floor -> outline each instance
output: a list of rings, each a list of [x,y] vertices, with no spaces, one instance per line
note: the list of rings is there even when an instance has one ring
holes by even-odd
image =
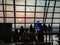
[[[56,38],[56,35],[53,36],[53,39],[54,41],[53,41],[53,45],[59,45],[57,41],[58,40],[58,37]],[[18,42],[17,45],[24,44],[22,42]],[[6,45],[15,45],[15,43],[12,43],[12,44],[11,43]],[[47,38],[47,41],[50,38],[47,36],[48,38]],[[44,36],[44,38],[46,37]],[[33,42],[33,43],[35,43]],[[45,40],[45,39],[44,39]],[[34,45],[35,45],[35,44]]]

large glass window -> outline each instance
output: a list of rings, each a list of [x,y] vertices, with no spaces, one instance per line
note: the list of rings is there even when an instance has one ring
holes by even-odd
[[[56,1],[56,4],[54,8],[54,3],[55,3],[55,1],[52,1],[50,0],[50,4],[49,4],[49,0],[47,2],[45,0],[15,0],[15,6],[13,2],[14,0],[4,0],[2,1],[2,0],[0,0],[0,23],[13,23],[14,24],[13,26],[14,26],[15,29],[15,24],[16,24],[16,28],[20,27],[20,26],[23,26],[27,28],[28,26],[30,26],[30,24],[34,24],[35,22],[40,21],[42,23],[45,22],[48,25],[48,24],[51,24],[52,25],[52,24],[56,24],[56,25],[60,23],[59,21],[60,21],[60,2],[59,1]],[[47,12],[47,8],[48,8],[48,12]],[[49,4],[49,7],[48,7],[48,4]],[[45,8],[45,6],[47,7]],[[45,5],[45,4],[47,4]],[[54,9],[55,8],[55,10]],[[44,11],[46,11],[44,12]],[[55,11],[53,12],[53,11]],[[4,2],[3,1],[4,1]],[[46,3],[45,3],[46,2]],[[15,9],[15,10],[14,10]],[[47,13],[47,14],[46,13]],[[19,25],[19,26],[18,26]]]

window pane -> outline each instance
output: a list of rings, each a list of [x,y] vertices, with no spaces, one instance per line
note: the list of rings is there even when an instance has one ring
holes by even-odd
[[[47,15],[48,19],[49,17],[52,18],[52,13],[48,13]]]
[[[53,31],[54,33],[58,33],[59,31],[59,24],[54,24],[52,25]]]
[[[16,24],[16,28],[21,28],[22,25],[24,28],[24,24]]]
[[[13,0],[6,0],[7,4],[13,4]]]
[[[3,17],[3,12],[0,12],[0,17]]]
[[[52,27],[54,30],[55,28],[58,29],[59,28],[59,24],[53,24]]]
[[[56,18],[59,18],[60,16],[60,14],[58,14],[54,13],[54,17]]]
[[[37,7],[36,10],[38,12],[44,12],[44,7]]]
[[[27,17],[26,22],[27,23],[34,23],[34,19],[30,19],[32,18],[28,19]]]
[[[53,23],[59,23],[60,21],[60,19],[53,19]]]
[[[27,5],[35,5],[35,0],[25,0],[27,1]]]
[[[7,11],[13,11],[13,9],[14,11],[13,6],[7,6]]]
[[[26,28],[29,28],[31,24],[26,24]]]
[[[25,5],[25,0],[15,0],[15,3],[21,5]]]
[[[6,17],[14,17],[14,12],[6,12]]]
[[[60,12],[60,8],[55,8],[55,12]]]
[[[0,23],[3,23],[3,18],[0,18]]]
[[[51,23],[52,19],[46,19],[46,23]]]
[[[26,13],[26,17],[34,17],[34,13]]]
[[[49,2],[48,0],[46,6],[48,6],[48,2]]]
[[[48,11],[49,12],[53,12],[53,8],[49,8]]]
[[[0,0],[0,4],[2,4],[2,0]]]
[[[25,22],[24,18],[16,18],[16,23],[24,23]]]
[[[26,7],[26,11],[34,11],[34,7]]]
[[[12,28],[14,28],[14,24],[12,24]]]
[[[60,2],[56,2],[56,6],[60,6]]]
[[[16,6],[16,11],[24,11],[25,9],[25,7],[23,6]]]
[[[35,22],[40,21],[38,22],[43,23],[43,19],[35,19]]]
[[[31,24],[26,24],[26,28],[29,28]],[[34,27],[34,24],[31,25]]]
[[[36,17],[43,17],[43,13],[36,13]]]
[[[45,1],[37,0],[37,5],[40,6],[44,6],[45,5]]]
[[[25,14],[21,12],[16,12],[16,17],[24,17]]]
[[[14,23],[14,18],[6,18],[6,23]]]
[[[48,6],[54,6],[54,1],[50,1],[50,5]]]
[[[0,5],[0,10],[3,10],[2,5]]]

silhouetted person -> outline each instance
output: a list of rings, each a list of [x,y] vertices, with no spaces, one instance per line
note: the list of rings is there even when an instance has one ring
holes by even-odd
[[[31,23],[30,28],[30,34],[31,32],[35,33],[35,29],[33,27]]]
[[[31,32],[29,35],[30,40],[31,42],[35,41],[36,43],[36,37],[35,33]]]
[[[48,30],[47,30],[49,33],[49,42],[51,38],[52,28],[50,24],[48,24]]]
[[[21,36],[21,40],[25,43],[28,42],[29,38],[28,40],[28,33],[26,31],[25,29]]]
[[[22,25],[20,29],[19,28],[20,32],[20,37],[24,31],[24,29]]]
[[[34,25],[34,27],[38,29],[41,28],[41,24],[38,20]]]
[[[47,32],[47,27],[45,23],[44,22],[43,27],[44,31]]]
[[[40,28],[38,32],[38,41],[40,42],[44,42],[44,31],[42,25],[40,23]]]
[[[13,37],[13,42],[19,42],[20,41],[19,36],[18,29],[15,29],[15,31]]]
[[[47,27],[45,23],[43,23],[43,31],[44,29],[46,36],[45,34],[46,38],[46,43],[47,41]]]
[[[29,28],[24,29],[26,30],[26,32],[30,31],[27,29]]]

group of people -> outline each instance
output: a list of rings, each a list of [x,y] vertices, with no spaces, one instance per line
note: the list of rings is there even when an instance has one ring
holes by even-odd
[[[41,23],[37,22],[39,27],[38,29],[32,26],[32,23],[29,28],[23,28],[23,26],[21,26],[20,30],[19,28],[20,32],[18,32],[18,29],[15,29],[15,32],[12,34],[13,38],[13,42],[34,42],[32,41],[39,42],[44,42],[44,30],[47,34],[47,31],[50,33],[52,28],[49,24],[47,28],[46,24],[44,24],[42,25]],[[36,32],[37,29],[37,34]],[[29,32],[28,33],[28,31],[29,31]],[[49,35],[50,35],[51,34],[49,34]]]

